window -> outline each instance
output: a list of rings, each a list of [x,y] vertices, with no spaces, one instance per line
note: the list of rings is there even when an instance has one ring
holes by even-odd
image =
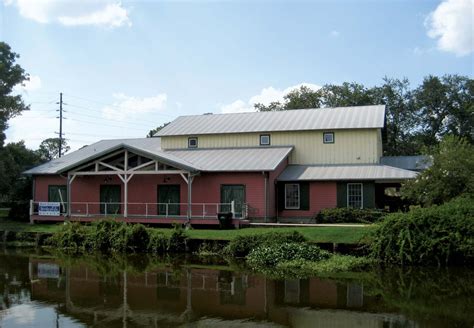
[[[323,135],[323,143],[325,144],[329,144],[334,143],[334,132],[324,132]]]
[[[67,186],[63,185],[49,185],[48,188],[48,202],[57,202],[61,204],[61,213],[66,213],[67,211]]]
[[[300,207],[300,185],[298,184],[285,184],[285,209],[299,209]]]
[[[191,137],[189,138],[188,139],[188,148],[197,148],[198,146],[198,138],[196,137]]]
[[[262,146],[266,146],[270,145],[270,135],[268,134],[264,134],[260,135],[260,145]]]
[[[357,208],[363,208],[363,184],[361,183],[349,183],[347,186],[347,205],[348,207]]]

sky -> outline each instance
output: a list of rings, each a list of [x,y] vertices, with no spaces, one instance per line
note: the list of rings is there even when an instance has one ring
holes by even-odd
[[[24,141],[29,148],[36,149],[42,140],[56,136],[59,129],[58,110],[59,92],[63,93],[65,116],[63,128],[67,140],[73,150],[102,139],[145,137],[149,130],[182,115],[252,111],[254,102],[268,103],[281,100],[286,93],[302,85],[315,89],[328,83],[357,82],[369,87],[381,83],[383,77],[408,78],[414,88],[428,75],[461,74],[472,78],[474,71],[474,0],[414,1],[354,1],[189,1],[43,0],[0,0],[0,40],[7,42],[20,57],[18,62],[30,76],[30,81],[15,88],[32,109],[9,121],[7,142]]]

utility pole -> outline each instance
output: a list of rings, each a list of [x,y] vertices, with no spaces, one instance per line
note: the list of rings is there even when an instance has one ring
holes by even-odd
[[[59,157],[63,156],[62,155],[62,151],[63,135],[62,129],[63,113],[63,107],[62,92],[60,93],[59,110],[59,151]]]

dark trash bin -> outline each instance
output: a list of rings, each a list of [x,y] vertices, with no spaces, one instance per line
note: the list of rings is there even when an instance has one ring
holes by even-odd
[[[230,229],[232,226],[232,212],[221,212],[217,214],[219,222],[219,225],[220,229]]]

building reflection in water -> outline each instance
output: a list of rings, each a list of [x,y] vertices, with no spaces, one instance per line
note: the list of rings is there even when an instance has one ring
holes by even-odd
[[[316,278],[304,279],[292,279],[277,281],[237,272],[196,268],[189,268],[177,271],[170,268],[163,268],[138,274],[123,272],[112,275],[102,276],[87,267],[62,268],[53,261],[30,259],[31,300],[59,304],[59,310],[65,315],[85,323],[103,327],[112,326],[143,326],[179,325],[186,322],[205,321],[206,326],[212,326],[213,318],[219,318],[216,325],[222,324],[222,320],[242,320],[242,324],[251,317],[253,326],[266,323],[296,327],[416,327],[416,324],[399,315],[384,313],[373,313],[379,299],[364,295],[364,286],[356,284],[344,284]]]

